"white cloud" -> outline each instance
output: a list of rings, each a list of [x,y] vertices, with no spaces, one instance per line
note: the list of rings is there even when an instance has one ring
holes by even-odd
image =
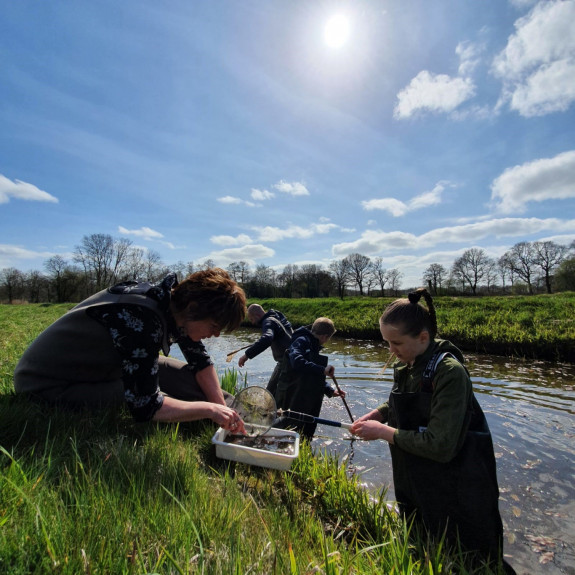
[[[247,244],[253,243],[251,237],[245,234],[241,234],[235,237],[227,235],[223,235],[213,236],[210,239],[211,242],[217,245],[226,246],[231,246]]]
[[[423,193],[411,199],[409,202],[405,203],[395,198],[385,198],[362,201],[362,206],[366,211],[379,210],[387,211],[395,217],[402,216],[409,212],[440,204],[442,199],[442,193],[449,182],[439,182],[431,191]]]
[[[12,181],[1,174],[0,175],[0,204],[9,202],[11,198],[28,201],[36,201],[57,203],[60,201],[55,197],[32,184],[17,180]]]
[[[487,237],[520,237],[549,230],[558,233],[570,234],[575,232],[575,220],[562,220],[555,218],[544,219],[534,218],[503,218],[457,226],[438,228],[418,236],[414,234],[397,231],[391,232],[385,232],[377,230],[366,230],[357,241],[335,244],[332,248],[332,253],[336,256],[343,256],[356,252],[371,255],[392,251],[426,249],[439,244],[462,242],[466,244],[472,243]]]
[[[475,86],[470,78],[451,77],[443,74],[436,75],[424,70],[411,80],[410,84],[398,94],[398,101],[394,110],[394,118],[399,119],[410,117],[419,111],[428,111],[433,113],[452,112],[461,104],[475,95]]]
[[[279,191],[285,193],[295,196],[306,196],[310,194],[306,187],[303,183],[297,182],[290,183],[283,180],[273,185],[273,187]]]
[[[217,198],[217,201],[221,203],[228,204],[240,204],[244,201],[239,198],[231,196],[225,196],[223,197]]]
[[[244,261],[251,265],[255,265],[257,259],[273,257],[276,252],[272,249],[260,244],[249,244],[241,247],[226,249],[219,251],[212,252],[203,259],[212,259],[219,265],[225,267],[233,262]]]
[[[266,190],[253,189],[251,191],[251,196],[253,200],[260,201],[269,200],[275,197],[275,194]]]
[[[159,239],[165,237],[161,233],[154,230],[148,227],[143,227],[139,229],[135,230],[129,230],[123,226],[119,226],[118,229],[120,233],[127,235],[131,235],[145,239],[150,240],[154,240]]]
[[[45,260],[55,255],[53,252],[39,252],[23,248],[19,246],[7,244],[0,244],[0,269],[12,267],[15,267],[14,262],[18,260],[36,260],[41,259]]]
[[[492,193],[491,198],[495,205],[496,210],[502,213],[522,212],[528,202],[540,202],[553,199],[575,198],[575,149],[558,155],[552,158],[540,159],[532,162],[506,169],[491,185]]]
[[[258,239],[261,241],[274,242],[292,238],[301,239],[307,239],[318,234],[327,234],[333,229],[340,228],[335,223],[314,223],[307,227],[295,226],[290,226],[286,228],[281,228],[270,226],[252,228],[259,233]]]
[[[480,62],[480,55],[485,48],[481,45],[467,41],[459,43],[455,50],[460,59],[460,64],[458,70],[460,76],[468,76],[472,74]]]
[[[541,1],[527,15],[515,21],[515,33],[509,37],[507,47],[494,59],[492,69],[494,74],[503,80],[504,88],[498,107],[509,101],[510,108],[527,117],[543,115],[552,112],[565,111],[575,100],[575,0]]]

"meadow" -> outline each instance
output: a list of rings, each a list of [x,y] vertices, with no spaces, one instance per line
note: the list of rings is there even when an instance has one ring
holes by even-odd
[[[68,309],[72,304],[48,305],[0,306],[0,571],[15,575],[52,573],[63,574],[265,574],[371,574],[375,572],[405,574],[468,573],[463,555],[414,532],[388,508],[383,485],[379,495],[367,494],[355,476],[349,476],[344,465],[327,454],[314,454],[306,444],[289,472],[284,472],[232,463],[216,458],[211,439],[216,426],[206,421],[184,424],[134,423],[124,410],[100,412],[67,411],[27,402],[12,393],[12,372],[21,354],[33,338]],[[484,300],[449,300],[449,306],[441,306],[440,324],[463,331],[465,325],[480,327],[487,321],[507,335],[512,350],[548,334],[555,354],[573,340],[573,296],[540,298],[547,306],[527,305],[535,299],[509,304],[506,297],[499,308],[494,304],[493,318],[477,304]],[[374,328],[386,300],[349,299],[341,300],[264,300],[261,305],[281,309],[297,325],[306,325],[321,314],[334,318],[340,337],[380,337]],[[221,373],[222,385],[232,391],[242,384],[233,370]],[[550,321],[556,328],[545,332],[540,328]],[[486,568],[472,573],[492,573]]]

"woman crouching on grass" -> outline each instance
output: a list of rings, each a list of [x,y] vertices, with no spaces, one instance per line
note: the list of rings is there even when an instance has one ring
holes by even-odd
[[[492,439],[485,417],[473,393],[471,381],[460,350],[448,341],[436,339],[437,327],[436,313],[431,296],[425,288],[410,293],[408,298],[396,300],[387,307],[380,319],[380,332],[398,361],[394,366],[394,382],[389,401],[358,419],[350,429],[352,433],[365,440],[383,439],[389,443],[391,453],[395,494],[401,513],[408,519],[413,518],[433,535],[445,534],[449,543],[456,547],[458,540],[474,565],[485,563],[495,566],[501,565],[505,573],[515,573],[503,560],[503,529],[498,507],[499,494]],[[423,295],[427,309],[418,302]]]
[[[126,404],[135,420],[174,422],[210,419],[224,428],[240,433],[245,432],[243,423],[235,411],[228,406],[234,398],[222,391],[215,368],[201,340],[237,329],[245,316],[245,294],[239,285],[222,269],[214,268],[194,273],[178,284],[176,274],[170,274],[158,284],[143,282],[124,282],[99,292],[77,305],[40,334],[23,354],[14,372],[14,386],[17,393],[26,394],[31,398],[65,406],[94,407]],[[167,357],[172,343],[178,343],[186,362]]]

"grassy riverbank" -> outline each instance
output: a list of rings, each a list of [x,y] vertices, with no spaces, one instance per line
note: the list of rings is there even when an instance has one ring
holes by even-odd
[[[433,299],[436,307],[440,336],[451,341],[466,351],[570,362],[575,362],[575,292],[548,295],[468,298],[450,297],[440,297]],[[327,316],[335,322],[338,337],[381,340],[378,321],[383,310],[394,298],[330,298],[326,299],[273,299],[257,300],[266,310],[273,308],[282,311],[295,326],[311,324],[316,317]]]
[[[31,404],[12,395],[13,367],[31,339],[72,306],[0,306],[0,572],[15,575],[54,573],[63,575],[208,573],[213,574],[362,574],[383,573],[412,574],[466,573],[458,556],[408,535],[408,528],[387,508],[383,493],[375,499],[363,491],[355,478],[348,478],[344,467],[328,456],[313,456],[307,445],[289,473],[224,462],[216,458],[210,440],[216,427],[209,423],[170,425],[133,423],[127,413],[72,413]],[[225,374],[225,385],[234,385],[235,373]]]

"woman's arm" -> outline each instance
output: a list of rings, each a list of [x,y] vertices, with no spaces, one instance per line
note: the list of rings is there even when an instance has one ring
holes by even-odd
[[[195,373],[196,380],[206,397],[207,401],[222,405],[225,405],[225,402],[219,379],[216,371],[213,365],[211,365]]]
[[[193,402],[182,401],[165,395],[161,408],[156,411],[153,417],[153,421],[166,422],[178,422],[193,421],[203,419],[210,419],[223,428],[238,433],[245,433],[245,429],[243,423],[237,413],[226,405],[222,405],[205,401]]]

